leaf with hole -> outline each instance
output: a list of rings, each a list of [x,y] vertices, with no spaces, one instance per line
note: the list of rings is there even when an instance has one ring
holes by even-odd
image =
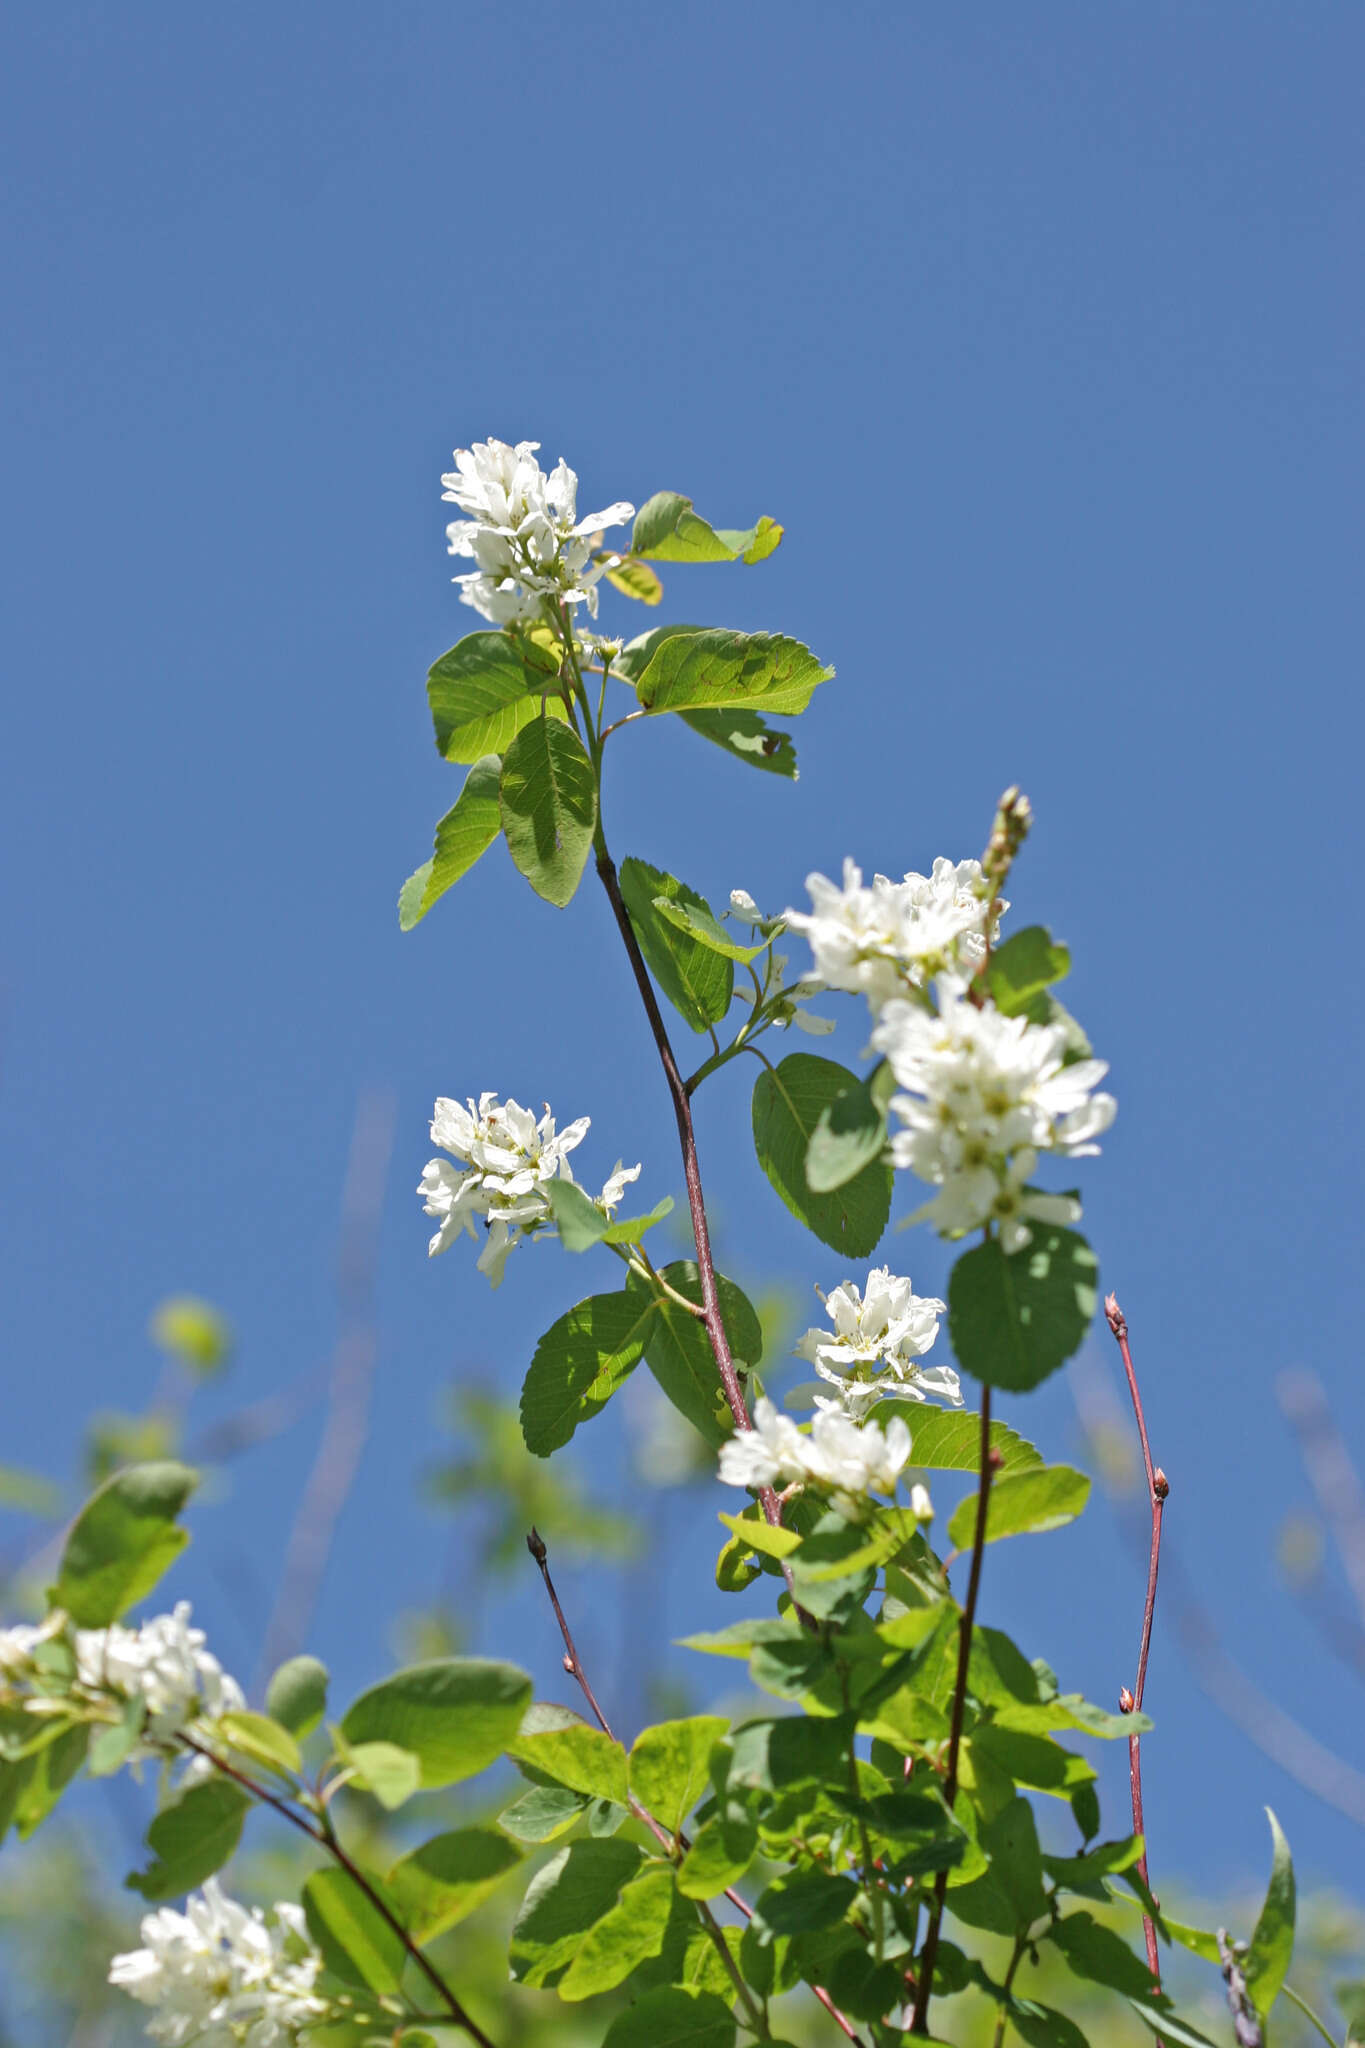
[[[746,765],[793,780],[798,779],[797,755],[790,735],[772,728],[755,712],[736,707],[726,709],[687,711],[679,714],[684,724]]]

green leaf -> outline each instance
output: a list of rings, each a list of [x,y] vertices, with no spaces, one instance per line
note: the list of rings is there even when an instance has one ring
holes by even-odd
[[[659,899],[688,907],[715,922],[706,900],[671,875],[640,860],[627,857],[619,871],[620,887],[640,949],[663,993],[694,1032],[704,1033],[727,1013],[733,994],[734,964],[694,936],[665,919],[656,906]]]
[[[101,1728],[90,1739],[86,1767],[91,1777],[111,1776],[121,1768],[140,1739],[147,1717],[147,1702],[141,1694],[135,1694],[126,1700],[121,1715],[115,1723]]]
[[[1130,1836],[1117,1841],[1098,1844],[1080,1856],[1067,1858],[1044,1855],[1044,1868],[1059,1886],[1076,1889],[1095,1883],[1106,1875],[1119,1874],[1133,1867],[1143,1855],[1144,1841],[1142,1836]],[[1216,1941],[1213,1945],[1213,1960],[1217,1956]]]
[[[654,1862],[624,1886],[614,1906],[590,1928],[557,1988],[561,1999],[576,2001],[610,1989],[623,1981],[639,1963],[661,1952],[675,1899],[673,1873],[668,1865]]]
[[[539,896],[558,907],[565,907],[575,894],[590,850],[597,818],[597,793],[593,767],[581,742],[570,727],[547,718],[537,718],[524,725],[503,755],[499,797],[503,831],[514,862]]]
[[[498,1815],[499,1826],[520,1841],[539,1843],[553,1839],[576,1823],[589,1803],[585,1796],[554,1785],[544,1786],[535,1785],[518,1797]]]
[[[1028,2048],[1091,2048],[1085,2035],[1066,2015],[1032,2000],[1016,1998],[1008,2006],[1009,2018]]]
[[[752,1112],[754,1142],[760,1165],[791,1212],[830,1247],[851,1257],[870,1255],[883,1235],[890,1212],[892,1181],[891,1167],[877,1160],[868,1164],[847,1184],[824,1194],[813,1191],[806,1181],[806,1156],[822,1112],[857,1081],[844,1066],[812,1055],[794,1054],[783,1059],[775,1071],[761,1071],[753,1091]]]
[[[589,1249],[605,1237],[609,1224],[607,1216],[577,1184],[569,1180],[557,1179],[545,1183],[544,1188],[558,1231],[559,1237],[566,1250],[576,1253]]]
[[[797,757],[790,735],[773,729],[755,712],[736,707],[722,710],[687,711],[680,714],[683,722],[700,735],[748,765],[793,780],[798,779]]]
[[[1066,1229],[1035,1226],[1032,1244],[1007,1257],[994,1239],[969,1251],[956,1262],[949,1281],[949,1332],[954,1351],[963,1367],[984,1384],[1022,1393],[1036,1386],[1079,1349],[1095,1312],[1097,1261],[1085,1239]]]
[[[629,1762],[630,1790],[653,1814],[656,1820],[675,1837],[709,1783],[709,1760],[714,1744],[728,1732],[728,1720],[715,1716],[696,1716],[657,1724],[642,1731],[632,1747]]]
[[[799,1547],[802,1539],[798,1531],[787,1526],[770,1524],[761,1510],[733,1516],[721,1510],[717,1518],[750,1550],[775,1559],[786,1558]]]
[[[952,1911],[965,1924],[1011,1935],[1022,1933],[1046,1911],[1042,1864],[1032,1810],[1025,1798],[1012,1798],[980,1828],[980,1845],[990,1858],[990,1866],[983,1876],[954,1889]]]
[[[578,1427],[599,1412],[640,1360],[656,1313],[653,1297],[624,1289],[618,1293],[589,1296],[556,1321],[539,1340],[523,1385],[520,1408],[523,1436],[529,1450],[542,1458],[569,1441]]]
[[[307,1925],[329,1968],[348,1982],[383,1995],[398,1992],[407,1955],[402,1940],[347,1870],[331,1867],[315,1873],[305,1882],[301,1898]],[[378,1881],[366,1874],[367,1881],[379,1891]]]
[[[1149,1999],[1153,1991],[1153,1979],[1144,1959],[1135,1954],[1116,1931],[1097,1922],[1088,1912],[1080,1911],[1061,1917],[1049,1931],[1049,1938],[1058,1946],[1075,1975],[1140,2000]]]
[[[154,1341],[180,1365],[202,1376],[212,1376],[224,1366],[231,1354],[233,1341],[231,1328],[224,1316],[210,1303],[198,1297],[186,1294],[170,1297],[159,1304],[151,1320],[150,1331]]]
[[[533,1688],[529,1676],[514,1665],[480,1658],[449,1658],[407,1667],[359,1696],[346,1713],[340,1728],[348,1743],[383,1741],[412,1752],[419,1760],[422,1787],[429,1790],[476,1775],[501,1755],[518,1729]]]
[[[1216,2048],[1208,2037],[1179,2016],[1165,1999],[1133,1999],[1128,2001],[1132,2009],[1153,2034],[1169,2048]]]
[[[991,999],[1004,1015],[1028,1014],[1036,997],[1052,983],[1064,978],[1069,973],[1070,955],[1066,946],[1053,941],[1049,932],[1042,926],[1032,926],[1015,933],[992,953],[987,975]]]
[[[609,1800],[623,1806],[628,1803],[627,1760],[623,1746],[599,1730],[577,1721],[563,1727],[535,1732],[520,1732],[507,1746],[508,1755],[570,1790],[593,1798]]]
[[[602,552],[595,559],[605,564],[605,580],[620,593],[652,607],[660,603],[663,596],[663,585],[655,571],[638,558]]]
[[[395,1811],[418,1791],[422,1779],[419,1759],[410,1751],[387,1741],[371,1741],[346,1746],[346,1760],[353,1773],[350,1782],[354,1789],[370,1793],[387,1811]]]
[[[718,530],[694,512],[691,500],[671,491],[655,493],[637,513],[630,548],[632,557],[682,563],[717,563],[741,560],[752,565],[766,558],[780,544],[784,529],[766,515],[748,530]]]
[[[614,1837],[580,1839],[559,1852],[537,1872],[526,1892],[512,1933],[509,1956],[513,1978],[533,1986],[553,1985],[573,1961],[587,1931],[613,1907],[623,1886],[637,1874],[642,1858],[637,1845]]]
[[[648,1230],[667,1217],[673,1211],[675,1204],[672,1196],[666,1196],[646,1215],[618,1219],[610,1224],[605,1232],[603,1241],[612,1244],[634,1244],[640,1242]]]
[[[174,1522],[198,1483],[198,1474],[180,1463],[163,1461],[129,1466],[108,1479],[84,1506],[68,1535],[52,1599],[79,1627],[98,1628],[112,1623],[143,1599],[156,1585],[190,1539]]]
[[[412,930],[441,896],[469,870],[495,840],[501,827],[499,796],[501,761],[497,754],[486,754],[473,763],[457,801],[436,826],[434,853],[405,883],[399,897],[399,920],[402,931]]]
[[[686,1897],[700,1899],[717,1896],[740,1881],[748,1869],[757,1845],[756,1829],[740,1830],[718,1817],[707,1820],[697,1831],[677,1871],[678,1890]]]
[[[639,702],[649,713],[711,711],[735,707],[778,715],[794,716],[805,710],[816,687],[834,675],[805,645],[787,636],[674,626],[657,630],[627,647],[621,667],[634,682]]]
[[[214,1725],[231,1747],[251,1760],[288,1777],[296,1777],[302,1771],[302,1760],[297,1743],[291,1733],[272,1717],[244,1710],[224,1713]]]
[[[561,700],[542,694],[556,678],[542,669],[529,669],[510,636],[498,631],[482,631],[467,636],[435,662],[428,675],[427,691],[438,751],[450,762],[473,764],[486,755],[501,755],[528,721],[541,715],[543,705],[550,716],[563,721],[565,714]]]
[[[468,1916],[523,1859],[523,1852],[502,1834],[489,1828],[469,1827],[440,1834],[405,1855],[388,1874],[384,1888],[412,1938],[422,1946]]]
[[[1296,1907],[1296,1888],[1290,1849],[1274,1811],[1266,1807],[1273,1843],[1272,1871],[1266,1896],[1244,1964],[1248,1992],[1262,2020],[1267,2018],[1282,1985],[1293,1954]]]
[[[759,1895],[754,1907],[754,1922],[763,1937],[803,1934],[834,1926],[842,1921],[857,1896],[857,1888],[851,1879],[817,1870],[798,1870],[775,1880]]]
[[[329,1674],[326,1666],[314,1656],[300,1655],[286,1661],[276,1670],[268,1685],[265,1704],[267,1713],[298,1740],[302,1740],[319,1725],[326,1711]]]
[[[661,1987],[650,1991],[614,2019],[602,2042],[602,2048],[733,2048],[737,2026],[725,1999],[707,1991],[694,1995],[674,1987]]]
[[[696,939],[705,947],[727,959],[743,964],[751,961],[768,948],[767,938],[755,944],[739,942],[724,928],[701,899],[690,901],[681,896],[676,900],[662,894],[654,899],[653,908],[667,922]]]
[[[720,1380],[709,1337],[701,1320],[666,1298],[659,1305],[645,1342],[646,1363],[664,1394],[715,1450],[733,1433],[733,1421]],[[734,1359],[740,1368],[756,1366],[762,1357],[763,1335],[760,1319],[743,1291],[727,1277],[717,1274],[716,1283],[722,1319]],[[700,1274],[694,1261],[680,1259],[662,1269],[662,1278],[677,1292],[700,1305],[701,1298]],[[627,1283],[628,1292],[645,1294],[649,1283],[634,1274]]]
[[[808,1188],[816,1192],[831,1192],[855,1178],[869,1163],[879,1160],[886,1146],[886,1111],[875,1101],[870,1078],[855,1078],[822,1108],[807,1150],[805,1169]]]
[[[1077,1785],[1093,1781],[1098,1774],[1088,1759],[1064,1748],[1048,1736],[1025,1733],[982,1722],[968,1739],[973,1758],[985,1757],[986,1761],[1021,1785],[1067,1798]]]
[[[151,1822],[146,1839],[154,1859],[146,1870],[128,1876],[126,1886],[150,1902],[178,1897],[196,1888],[222,1868],[236,1850],[251,1800],[233,1781],[217,1776],[191,1786],[175,1803],[163,1809]]]
[[[877,1418],[882,1424],[899,1415],[910,1427],[913,1441],[911,1463],[915,1468],[929,1470],[975,1471],[979,1469],[981,1427],[980,1416],[972,1411],[940,1409],[922,1404],[891,1401],[878,1405]],[[1043,1464],[1037,1448],[1001,1421],[991,1421],[990,1447],[1000,1453],[1002,1461],[998,1478],[1009,1472]]]
[[[13,1808],[15,1825],[21,1838],[27,1840],[56,1806],[69,1783],[75,1778],[86,1758],[90,1732],[86,1724],[58,1724],[58,1732],[42,1743],[26,1761]]]
[[[1065,1525],[1082,1513],[1092,1487],[1089,1477],[1071,1467],[1038,1465],[1018,1469],[993,1481],[989,1493],[985,1542],[1023,1533],[1045,1532]],[[960,1550],[970,1549],[974,1542],[979,1494],[973,1493],[959,1503],[948,1524],[948,1538]]]

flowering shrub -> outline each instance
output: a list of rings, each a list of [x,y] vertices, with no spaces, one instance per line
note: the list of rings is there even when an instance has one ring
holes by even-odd
[[[1267,1903],[1247,1943],[1169,1921],[1151,1890],[1141,1815],[1141,1709],[1166,1479],[1148,1463],[1154,1541],[1136,1685],[1110,1713],[975,1617],[990,1544],[1059,1527],[1083,1511],[1090,1483],[991,1414],[994,1392],[1029,1393],[1078,1350],[1097,1310],[1097,1269],[1076,1190],[1036,1184],[1050,1161],[1093,1157],[1117,1107],[1082,1030],[1055,996],[1070,956],[1041,924],[1006,927],[1031,808],[1017,789],[1002,796],[981,858],[933,858],[928,875],[809,877],[811,909],[765,914],[741,887],[720,915],[679,877],[610,852],[601,802],[604,749],[646,719],[724,750],[741,770],[796,777],[786,727],[834,672],[786,635],[667,625],[625,641],[583,632],[606,585],[650,607],[664,594],[656,564],[760,563],[784,537],[768,517],[744,531],[713,528],[674,492],[577,518],[577,479],[562,461],[547,476],[532,442],[458,450],[445,494],[466,515],[448,528],[462,600],[489,622],[434,663],[427,688],[439,753],[468,772],[398,906],[404,930],[418,925],[499,838],[536,894],[567,907],[591,863],[625,951],[675,1114],[695,1257],[656,1264],[649,1234],[674,1205],[620,1215],[640,1168],[617,1165],[594,1196],[570,1164],[590,1128],[488,1093],[436,1102],[420,1190],[437,1254],[468,1234],[493,1286],[521,1241],[550,1238],[617,1281],[579,1299],[533,1345],[519,1410],[528,1452],[548,1458],[600,1412],[642,1363],[707,1448],[726,1504],[716,1583],[741,1602],[730,1626],[688,1639],[698,1655],[743,1661],[766,1711],[675,1718],[618,1741],[579,1658],[539,1534],[527,1531],[580,1699],[542,1702],[514,1663],[442,1656],[384,1677],[329,1719],[327,1670],[308,1655],[283,1664],[254,1710],[190,1625],[188,1608],[128,1626],[179,1551],[195,1473],[169,1460],[115,1471],[71,1528],[43,1622],[0,1631],[0,1832],[33,1833],[78,1773],[161,1766],[147,1865],[128,1881],[150,1904],[139,1949],[112,1958],[109,1980],[148,2008],[148,2035],[169,2044],[362,2044],[505,2040],[497,2007],[473,2009],[431,1947],[502,1885],[530,1875],[510,1939],[511,1978],[573,2003],[604,1996],[605,2048],[715,2048],[774,2039],[774,2000],[807,1993],[824,2034],[876,2048],[933,2035],[937,2001],[966,1991],[992,2012],[996,2039],[1071,2048],[1085,2039],[1065,2012],[1030,1995],[1030,1969],[1053,1958],[1171,2045],[1206,2041],[1161,1989],[1160,1943],[1176,1940],[1222,1968],[1243,2048],[1261,2042],[1293,1949],[1293,1869],[1277,1824]],[[692,1114],[698,1090],[747,1053],[757,1064],[751,1118],[757,1160],[781,1201],[844,1267],[796,1350],[819,1378],[781,1413],[764,1387],[763,1329],[750,1301],[714,1264]],[[490,1822],[442,1827],[378,1869],[341,1832],[333,1801],[343,1786],[394,1814],[505,1759],[527,1782]],[[267,1919],[218,1887],[253,1808],[281,1816],[314,1845],[318,1868]],[[908,1217],[966,1245],[939,1301],[874,1257],[907,1172],[933,1194]],[[773,1034],[833,1028],[809,1003],[850,995],[867,1006],[870,1070],[778,1048]],[[1133,1813],[1105,1830],[1084,1740],[1129,1741]],[[1068,1854],[1042,1851],[1035,1797],[1060,1801],[1075,1831]],[[973,1472],[976,1491],[940,1519],[933,1474]],[[661,1004],[705,1049],[685,1077]],[[1125,1319],[1107,1300],[1143,1429]],[[1003,1967],[972,1952],[977,1931],[1003,1938]],[[782,938],[806,944],[811,965],[793,976]],[[609,548],[605,532],[634,518],[629,545]]]

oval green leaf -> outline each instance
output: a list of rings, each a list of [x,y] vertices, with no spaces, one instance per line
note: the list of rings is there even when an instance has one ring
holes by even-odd
[[[539,716],[525,725],[504,752],[500,784],[501,823],[513,861],[535,890],[546,901],[563,908],[575,894],[591,847],[597,816],[597,794],[592,765],[577,735],[567,725]]]
[[[1068,1229],[1036,1227],[1032,1244],[1006,1257],[995,1239],[970,1250],[955,1263],[949,1282],[949,1335],[960,1364],[984,1384],[1018,1392],[1031,1390],[1079,1349],[1096,1310],[1098,1261],[1085,1239]]]
[[[522,1389],[520,1411],[523,1436],[528,1449],[542,1458],[569,1441],[577,1427],[597,1414],[638,1363],[656,1312],[653,1297],[624,1289],[619,1293],[588,1297],[561,1317],[539,1339]]]
[[[501,1755],[517,1730],[533,1690],[529,1675],[511,1664],[478,1658],[450,1658],[407,1667],[359,1696],[346,1713],[340,1728],[348,1743],[385,1742],[411,1752],[419,1760],[422,1788],[431,1789],[476,1775]]]
[[[892,1169],[879,1159],[869,1162],[846,1184],[827,1192],[815,1192],[806,1181],[806,1161],[811,1139],[823,1113],[840,1095],[857,1086],[856,1077],[838,1063],[811,1055],[793,1053],[774,1070],[761,1072],[755,1085],[752,1103],[753,1136],[759,1163],[790,1211],[826,1244],[850,1257],[868,1256],[882,1238],[889,1217],[892,1192]]]
[[[113,1622],[150,1593],[190,1539],[174,1521],[199,1482],[196,1472],[172,1460],[131,1465],[108,1479],[80,1512],[67,1538],[52,1599],[79,1627],[98,1628]]]
[[[456,803],[437,824],[433,856],[404,883],[399,899],[399,920],[402,931],[413,929],[440,897],[473,866],[496,838],[501,827],[499,795],[501,764],[500,756],[489,753],[473,763]]]

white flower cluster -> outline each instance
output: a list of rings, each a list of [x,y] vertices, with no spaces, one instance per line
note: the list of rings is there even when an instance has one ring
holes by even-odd
[[[1041,1151],[1077,1158],[1098,1152],[1094,1139],[1112,1123],[1118,1105],[1110,1094],[1093,1092],[1107,1071],[1106,1062],[1085,1058],[1065,1064],[1070,1034],[1067,1024],[1035,1024],[1021,1016],[1005,1017],[992,1003],[973,1004],[961,979],[944,975],[937,984],[937,1011],[903,999],[886,1005],[873,1032],[872,1047],[884,1055],[903,1092],[890,1103],[904,1126],[891,1137],[892,1161],[940,1190],[919,1214],[932,1218],[941,1233],[954,1236],[992,1220],[1007,1254],[1030,1242],[1029,1221],[1074,1224],[1082,1211],[1074,1197],[1039,1193],[1027,1187]]]
[[[814,957],[814,976],[827,987],[865,994],[874,1010],[909,988],[920,988],[947,964],[973,971],[984,957],[989,894],[979,861],[967,860],[954,864],[940,856],[928,877],[910,871],[899,884],[880,874],[864,885],[861,869],[850,859],[845,859],[842,888],[818,872],[806,878],[814,909],[808,913],[786,910],[786,925],[807,937]],[[997,902],[998,914],[1009,908],[1007,903]]]
[[[112,1957],[108,1981],[155,2011],[145,2030],[152,2040],[178,2048],[283,2048],[297,2039],[299,2030],[326,2018],[330,2008],[313,1990],[323,1962],[307,1935],[302,1909],[286,1902],[275,1905],[273,1926],[258,1909],[248,1910],[223,1894],[216,1879],[210,1878],[199,1895],[189,1897],[184,1914],[165,1907],[146,1916],[141,1923],[142,1948]]]
[[[432,1140],[464,1165],[461,1172],[439,1157],[428,1162],[417,1191],[424,1199],[425,1214],[441,1220],[428,1245],[431,1256],[445,1250],[463,1232],[476,1237],[480,1221],[488,1233],[476,1265],[496,1288],[501,1282],[507,1257],[520,1239],[552,1221],[552,1209],[544,1188],[556,1180],[574,1183],[567,1155],[578,1146],[590,1127],[590,1118],[579,1118],[559,1133],[547,1104],[541,1119],[509,1098],[505,1103],[489,1091],[463,1105],[449,1098],[438,1098],[430,1128]],[[607,1214],[621,1201],[626,1186],[640,1176],[640,1164],[626,1170],[619,1161],[596,1201]]]
[[[207,1649],[204,1632],[190,1625],[191,1606],[183,1601],[169,1615],[158,1616],[135,1630],[117,1624],[98,1630],[76,1628],[70,1632],[75,1688],[87,1698],[122,1701],[140,1697],[147,1709],[142,1738],[129,1754],[133,1762],[161,1753],[181,1732],[246,1707],[242,1689]],[[66,1631],[65,1617],[55,1614],[39,1627],[21,1625],[0,1632],[0,1675],[30,1688],[30,1696],[41,1702],[46,1698],[43,1672],[34,1662],[34,1652]]]
[[[875,1422],[858,1423],[841,1411],[829,1408],[816,1412],[808,1434],[764,1397],[755,1404],[752,1429],[735,1433],[721,1448],[719,1474],[722,1483],[754,1490],[770,1487],[818,1490],[851,1521],[862,1518],[869,1508],[869,1494],[892,1495],[911,1454],[911,1436],[903,1420],[895,1417],[884,1431]],[[929,1519],[933,1513],[926,1490],[918,1484],[911,1489],[911,1510],[921,1519]]]
[[[538,442],[504,443],[493,439],[455,452],[456,470],[443,476],[444,498],[455,503],[469,516],[447,526],[449,553],[474,560],[475,570],[455,578],[463,601],[498,626],[543,615],[545,603],[584,603],[595,618],[598,599],[597,584],[606,566],[591,560],[602,530],[632,518],[634,506],[621,500],[579,521],[576,517],[577,475],[561,460],[547,477],[536,458]]]
[[[816,1396],[816,1408],[839,1410],[859,1420],[882,1396],[897,1396],[919,1401],[931,1396],[960,1407],[962,1399],[958,1375],[950,1366],[925,1367],[919,1362],[935,1343],[945,1305],[940,1299],[915,1296],[909,1279],[894,1275],[884,1266],[869,1271],[864,1289],[848,1280],[827,1295],[817,1288],[833,1329],[810,1328],[795,1346],[795,1354],[813,1364],[820,1377],[838,1390],[835,1400]]]

